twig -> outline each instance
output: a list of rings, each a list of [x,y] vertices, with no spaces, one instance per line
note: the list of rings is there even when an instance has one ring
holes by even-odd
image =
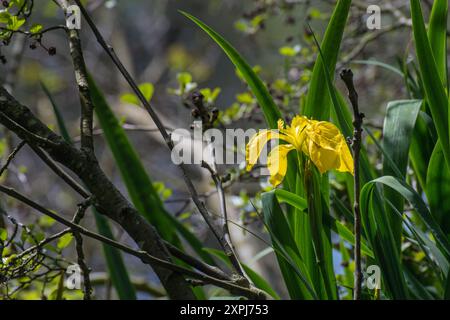
[[[40,148],[33,145],[29,145],[33,150],[50,169],[58,176],[68,185],[78,193],[85,199],[89,197],[89,192],[67,173],[49,156]]]
[[[353,108],[354,117],[353,121],[354,133],[351,146],[353,151],[354,171],[354,231],[355,237],[354,258],[355,262],[354,281],[354,300],[360,300],[361,298],[362,277],[361,262],[361,224],[360,201],[360,170],[359,165],[360,159],[360,153],[362,141],[362,126],[365,115],[359,111],[358,94],[355,88],[353,80],[353,72],[349,69],[344,69],[340,75],[348,90],[348,96]]]
[[[72,228],[72,233],[75,239],[76,243],[76,249],[78,258],[77,260],[81,270],[82,270],[84,282],[84,300],[91,300],[92,288],[89,275],[90,273],[90,269],[85,262],[85,258],[83,248],[83,239],[80,233]],[[82,203],[78,205],[78,209],[72,221],[74,223],[78,225],[84,216],[87,209],[91,204],[91,197]]]
[[[165,241],[165,244],[172,255],[177,258],[187,263],[198,270],[204,273],[217,278],[228,281],[232,281],[232,278],[221,270],[215,267],[209,265],[200,260],[196,259],[196,258],[185,253],[173,245]]]
[[[23,141],[19,143],[19,144],[11,153],[8,157],[5,163],[0,170],[0,178],[7,169],[11,162],[17,154],[22,148],[26,143],[24,142],[26,141]]]

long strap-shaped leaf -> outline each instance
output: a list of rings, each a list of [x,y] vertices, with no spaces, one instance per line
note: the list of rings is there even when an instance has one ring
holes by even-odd
[[[446,88],[448,86],[447,59],[447,29],[448,7],[448,0],[435,0],[431,12],[428,33],[428,35],[432,51],[435,58],[439,74],[444,85]]]
[[[274,192],[274,191],[262,194],[262,200],[264,220],[271,238],[276,253],[279,266],[290,295],[292,299],[314,299],[318,297],[312,286],[310,275],[307,269],[296,244],[287,221]],[[296,268],[299,268],[298,273]]]
[[[440,78],[437,64],[428,38],[421,7],[419,0],[411,0],[411,11],[413,26],[413,30],[417,56],[419,61],[420,69],[424,88],[429,107],[431,111],[438,136],[441,142],[448,169],[450,171],[450,146],[448,110],[448,100],[444,85]]]
[[[412,134],[422,103],[420,100],[403,100],[401,101],[393,101],[388,104],[383,129],[383,150],[389,155],[389,159],[385,158],[383,162],[383,174],[396,176],[398,171],[402,175],[396,177],[405,179],[408,162],[408,158]],[[402,221],[397,215],[393,214],[390,206],[385,206],[391,225],[397,246],[399,251],[401,246],[401,239]],[[403,208],[404,202],[391,188],[385,188],[384,193],[386,198],[401,212]],[[395,168],[392,167],[390,160],[395,164]]]

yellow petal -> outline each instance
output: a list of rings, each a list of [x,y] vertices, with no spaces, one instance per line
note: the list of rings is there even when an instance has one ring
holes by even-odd
[[[291,123],[291,128],[297,127],[301,127],[302,128],[307,125],[309,125],[311,120],[310,120],[303,116],[298,116],[298,115],[294,117]]]
[[[246,162],[247,166],[245,170],[250,171],[256,163],[265,145],[269,140],[274,139],[279,139],[280,136],[279,133],[273,130],[262,130],[252,137],[246,147]]]
[[[290,151],[295,149],[294,145],[286,144],[276,146],[271,152],[270,152],[267,165],[270,173],[270,177],[269,182],[275,187],[279,185],[283,180],[286,174],[287,170],[287,156]]]
[[[353,159],[344,137],[337,127],[332,123],[324,121],[311,121],[311,125],[306,130],[308,147],[306,152],[321,173],[335,169],[342,172],[349,172],[353,175]]]
[[[351,154],[346,142],[344,141],[341,146],[340,157],[340,164],[339,168],[337,168],[338,171],[343,172],[350,172],[353,176],[354,174],[354,164],[352,154]]]
[[[340,159],[340,155],[338,150],[329,149],[323,148],[318,145],[314,141],[310,140],[308,149],[309,151],[309,156],[311,160],[322,174],[330,170],[339,168],[341,163]]]
[[[333,150],[337,150],[340,146],[343,137],[338,128],[332,123],[323,121],[319,122],[316,121],[312,121],[312,125],[306,129],[307,134],[311,140],[312,140],[318,145],[322,148]]]

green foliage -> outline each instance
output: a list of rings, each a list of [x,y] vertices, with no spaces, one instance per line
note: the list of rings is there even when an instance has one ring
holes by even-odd
[[[153,84],[149,83],[143,83],[138,86],[145,99],[150,102],[153,96],[154,91],[154,87]],[[122,102],[132,104],[139,106],[141,105],[139,98],[133,93],[126,93],[121,96],[120,99]]]
[[[70,233],[68,233],[61,237],[60,237],[57,243],[57,245],[58,249],[64,249],[69,246],[73,239],[73,235]]]
[[[440,77],[444,73],[439,71],[436,61],[436,57],[433,53],[427,34],[419,0],[411,0],[411,10],[413,25],[413,30],[417,56],[419,63],[423,85],[426,95],[427,100],[440,142],[444,151],[444,155],[446,159],[447,167],[450,168],[450,139],[448,111],[448,100],[445,87]],[[440,0],[435,3],[439,4]],[[441,10],[445,9],[442,6]]]

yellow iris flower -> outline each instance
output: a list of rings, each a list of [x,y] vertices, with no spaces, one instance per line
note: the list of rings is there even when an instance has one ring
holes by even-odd
[[[278,121],[278,130],[262,130],[257,134],[251,138],[246,148],[246,155],[247,171],[251,170],[256,163],[265,145],[269,140],[274,139],[282,140],[286,143],[278,145],[269,153],[267,164],[270,174],[270,183],[274,186],[279,185],[283,180],[287,171],[287,154],[294,149],[307,155],[322,174],[330,170],[335,169],[341,172],[348,172],[354,175],[353,159],[345,139],[343,135],[335,125],[326,121],[321,121],[311,120],[303,116],[296,116],[293,120],[290,126],[285,127],[283,119]]]

